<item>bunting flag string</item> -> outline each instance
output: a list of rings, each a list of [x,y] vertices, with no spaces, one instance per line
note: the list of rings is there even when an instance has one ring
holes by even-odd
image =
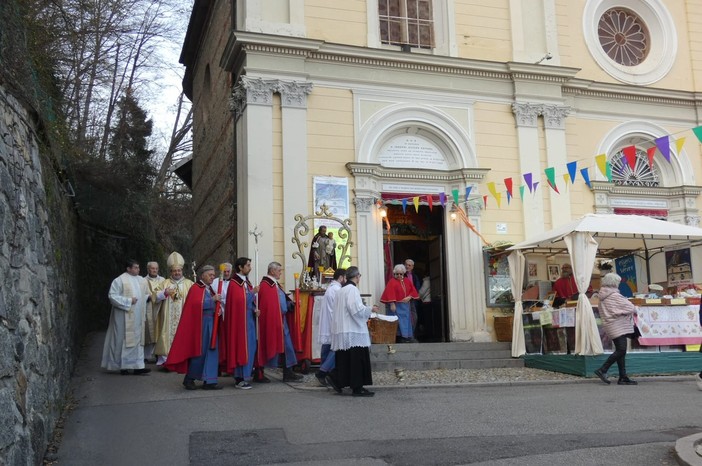
[[[613,162],[618,168],[620,162],[632,170],[636,170],[639,151],[645,151],[647,164],[652,168],[657,150],[666,162],[671,163],[671,152],[680,158],[687,139],[679,132],[652,139],[650,147],[641,148],[641,144],[627,146],[621,149],[620,153],[614,161],[604,153],[594,156],[594,165],[608,182],[612,181]],[[544,168],[544,174],[549,187],[558,194],[561,194],[556,177],[558,170],[558,175],[562,177],[566,190],[570,190],[570,185],[575,185],[579,173],[586,186],[591,189],[592,185],[590,166],[582,166],[582,159],[565,163],[565,173],[555,166]],[[504,194],[507,198],[507,204],[511,206],[511,200],[515,197],[514,184],[515,177],[503,177],[504,189],[499,189],[496,182],[492,181],[485,183],[490,196],[477,194],[474,200],[482,199],[484,208],[488,208],[488,197],[493,197],[499,209]],[[527,189],[535,196],[540,182],[533,172],[520,174],[524,182],[515,187],[519,189],[519,199],[524,203],[524,195]],[[430,212],[433,208],[434,198],[432,194],[415,194],[410,197],[401,200],[403,211],[406,215],[407,203],[411,199],[415,207],[415,211],[419,212],[419,205],[425,196]],[[453,205],[460,206],[459,189],[452,189],[451,193]],[[702,145],[702,125],[690,129]],[[438,194],[440,205],[444,208],[449,200],[446,192],[442,192]],[[473,186],[466,186],[463,202],[470,202],[470,196],[473,192]]]

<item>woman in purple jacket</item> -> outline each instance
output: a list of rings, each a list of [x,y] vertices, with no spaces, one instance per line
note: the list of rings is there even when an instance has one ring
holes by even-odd
[[[618,385],[637,385],[637,382],[627,377],[625,366],[625,359],[627,347],[627,339],[634,336],[634,326],[633,317],[637,312],[637,308],[620,293],[618,287],[621,281],[621,277],[614,273],[608,273],[602,278],[599,293],[599,313],[603,323],[603,328],[614,344],[615,350],[600,368],[593,372],[605,383],[610,384],[606,371],[616,362],[619,370]]]

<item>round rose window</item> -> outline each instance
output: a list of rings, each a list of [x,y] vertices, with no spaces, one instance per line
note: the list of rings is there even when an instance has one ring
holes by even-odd
[[[598,26],[598,33],[600,45],[604,51],[612,60],[621,65],[628,66],[635,66],[641,64],[645,59],[649,51],[650,45],[649,33],[641,18],[629,10],[617,8],[608,10],[601,16]]]

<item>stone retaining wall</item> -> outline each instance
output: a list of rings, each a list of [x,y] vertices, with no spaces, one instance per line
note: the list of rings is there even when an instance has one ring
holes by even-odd
[[[64,405],[77,350],[75,342],[79,332],[74,273],[74,252],[76,248],[76,221],[71,202],[71,186],[59,179],[57,164],[43,141],[46,131],[37,124],[33,114],[0,84],[0,464],[17,465],[41,464],[47,446]]]

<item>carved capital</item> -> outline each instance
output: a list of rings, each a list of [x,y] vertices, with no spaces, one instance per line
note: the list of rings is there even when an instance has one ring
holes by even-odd
[[[466,210],[469,216],[473,217],[478,216],[480,216],[483,207],[481,202],[467,202],[465,211]]]
[[[538,117],[541,113],[543,108],[542,104],[522,103],[516,102],[512,104],[512,109],[517,121],[517,126],[536,127]]]
[[[686,216],[685,217],[685,221],[686,225],[695,227],[699,227],[700,221],[700,217],[696,215],[688,215]]]
[[[544,125],[546,129],[565,129],[565,119],[569,114],[571,109],[569,107],[553,105],[544,105],[542,109],[542,113],[544,117]]]
[[[312,90],[313,84],[309,82],[285,81],[279,81],[276,89],[281,95],[281,103],[282,107],[302,108],[306,108],[306,97]]]
[[[230,111],[234,114],[234,118],[237,119],[242,115],[246,107],[246,91],[242,85],[237,85],[232,89],[232,93],[229,99],[229,107]]]
[[[360,197],[356,197],[353,201],[357,211],[360,212],[370,212],[375,203],[373,198]]]
[[[265,80],[261,78],[250,78],[246,76],[242,76],[240,81],[241,85],[246,91],[246,100],[247,104],[268,105],[272,105],[272,96],[278,85],[278,80]]]

